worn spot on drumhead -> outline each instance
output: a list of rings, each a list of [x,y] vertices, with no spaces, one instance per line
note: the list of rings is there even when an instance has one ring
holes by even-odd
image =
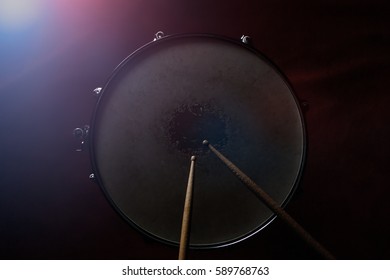
[[[179,107],[169,116],[167,131],[169,141],[171,147],[186,154],[199,154],[205,150],[202,144],[203,139],[208,139],[213,145],[221,147],[225,145],[227,141],[227,119],[222,110],[211,104],[194,103],[189,105],[187,104]]]

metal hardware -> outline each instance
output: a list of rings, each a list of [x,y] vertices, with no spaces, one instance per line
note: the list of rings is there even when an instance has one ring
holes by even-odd
[[[303,113],[304,113],[308,112],[310,107],[309,105],[310,105],[308,101],[306,100],[298,100],[301,106],[300,106]]]
[[[160,39],[165,36],[165,35],[163,31],[158,31],[155,35],[153,42],[154,41],[155,41],[159,39]]]
[[[94,180],[95,180],[95,175],[96,174],[92,173],[89,175],[89,179]]]
[[[90,125],[86,125],[82,128],[75,128],[73,131],[73,133],[74,137],[80,140],[82,140],[81,141],[78,148],[77,147],[76,151],[79,152],[83,151],[84,144],[85,144],[88,137],[90,127],[88,126]]]
[[[98,87],[93,90],[93,94],[96,96],[99,96],[102,89],[101,87]]]
[[[246,44],[250,45],[252,41],[251,37],[246,35],[242,35],[241,37],[241,41]]]

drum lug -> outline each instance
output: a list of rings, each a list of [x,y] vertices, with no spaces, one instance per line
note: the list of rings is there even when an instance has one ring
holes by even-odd
[[[83,151],[84,146],[88,138],[89,130],[89,125],[85,125],[83,128],[79,128],[79,127],[74,129],[73,132],[74,137],[81,141],[78,148],[76,148],[76,151],[79,152]]]
[[[101,87],[98,87],[93,90],[93,95],[98,96],[99,96],[102,89]]]
[[[252,41],[252,38],[251,37],[246,35],[242,35],[241,38],[240,37],[242,43],[249,45],[251,45]]]
[[[300,106],[302,111],[305,113],[309,111],[309,102],[305,100],[299,100],[299,102],[301,106]]]
[[[154,41],[158,40],[164,37],[165,35],[163,31],[158,31],[155,35],[154,39],[152,40]]]

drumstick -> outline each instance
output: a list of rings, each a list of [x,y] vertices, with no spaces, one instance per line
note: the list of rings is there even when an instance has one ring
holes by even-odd
[[[189,175],[187,187],[184,207],[180,240],[179,255],[178,260],[182,260],[186,259],[186,255],[189,243],[190,231],[191,210],[192,206],[193,185],[194,177],[194,169],[196,157],[192,155],[191,160],[191,162]]]
[[[269,208],[288,225],[304,240],[320,254],[327,259],[335,259],[334,256],[317,241],[301,226],[285,211],[259,186],[243,172],[223,155],[206,140],[202,142],[230,169],[252,192]]]

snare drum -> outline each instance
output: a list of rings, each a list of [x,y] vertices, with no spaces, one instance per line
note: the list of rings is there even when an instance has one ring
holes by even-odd
[[[91,151],[93,168],[96,179],[110,202],[122,217],[141,232],[166,243],[178,244],[191,155],[197,155],[193,201],[190,246],[207,248],[225,246],[242,240],[259,231],[272,221],[274,214],[255,197],[201,142],[206,139],[245,172],[282,206],[286,204],[298,183],[303,166],[305,150],[305,132],[301,112],[291,87],[279,70],[263,55],[248,45],[239,41],[212,35],[189,34],[163,37],[142,47],[129,56],[117,67],[100,94],[91,127]]]

